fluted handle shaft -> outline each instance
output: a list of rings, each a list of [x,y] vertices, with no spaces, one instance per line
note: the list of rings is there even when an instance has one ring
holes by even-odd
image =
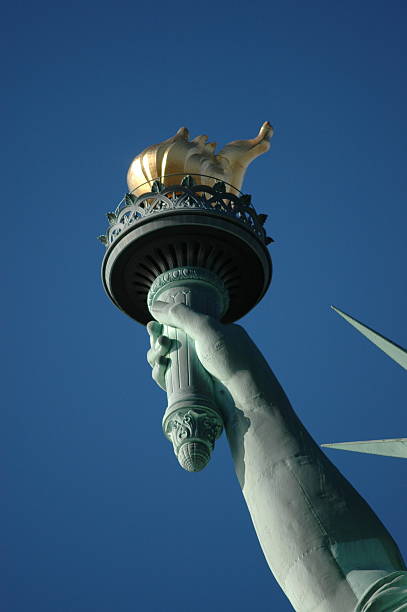
[[[163,333],[173,341],[172,346],[167,356],[169,361],[165,375],[168,404],[163,421],[163,428],[166,436],[172,443],[180,464],[189,471],[200,471],[208,462],[216,440],[222,432],[223,420],[215,402],[213,380],[201,364],[195,350],[194,340],[181,329],[164,325]],[[220,318],[227,304],[227,295],[222,284],[214,274],[204,269],[188,267],[171,270],[157,278],[149,291],[148,304],[151,309],[156,299],[173,304],[184,304],[199,312]]]
[[[172,410],[178,407],[205,407],[216,409],[213,396],[213,381],[201,364],[196,354],[194,342],[183,330],[165,325],[163,333],[173,341],[173,347],[168,356],[170,360],[165,376],[168,401],[168,409]],[[215,316],[219,316],[219,306],[216,293],[210,286],[206,287],[201,285],[189,286],[186,282],[184,286],[171,287],[161,293],[160,300],[170,303],[183,303],[196,311]]]

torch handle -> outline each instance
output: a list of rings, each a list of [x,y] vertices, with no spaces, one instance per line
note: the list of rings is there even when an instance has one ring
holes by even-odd
[[[173,341],[171,350],[167,356],[170,360],[166,371],[165,378],[168,402],[168,410],[172,411],[179,408],[194,407],[216,409],[214,398],[212,378],[202,366],[196,354],[194,340],[187,335],[182,329],[178,329],[171,326],[164,325],[163,333]],[[192,283],[169,288],[160,295],[160,300],[170,303],[183,303],[197,311],[214,316],[219,316],[219,306],[216,302],[216,295],[214,291],[201,285],[194,285]]]
[[[213,379],[201,364],[196,353],[194,340],[180,328],[164,325],[163,333],[172,340],[172,345],[167,356],[169,360],[165,376],[168,405],[163,418],[163,429],[166,436],[173,444],[174,451],[182,467],[189,471],[200,471],[208,462],[216,440],[221,434],[223,427],[223,421],[220,410],[216,407]],[[150,311],[156,300],[172,304],[185,304],[195,311],[218,318],[222,316],[228,304],[228,295],[223,284],[214,273],[203,268],[186,266],[172,269],[158,276],[150,288],[147,300]]]

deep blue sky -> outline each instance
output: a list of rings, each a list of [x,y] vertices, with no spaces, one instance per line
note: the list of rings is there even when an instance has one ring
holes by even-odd
[[[332,302],[403,345],[407,345],[405,265],[406,259],[406,4],[401,1],[324,1],[167,3],[107,2],[17,2],[3,7],[1,44],[3,62],[2,160],[3,178],[2,267],[4,343],[1,462],[3,475],[1,578],[1,609],[7,612],[153,612],[291,610],[262,557],[233,469],[225,438],[219,441],[212,462],[202,474],[183,473],[159,428],[166,398],[150,379],[145,330],[116,310],[103,293],[99,272],[104,249],[95,237],[106,229],[105,215],[123,196],[128,163],[144,147],[172,135],[182,125],[219,143],[254,136],[263,120],[270,120],[276,131],[271,152],[254,162],[244,183],[259,211],[268,213],[275,273],[271,289],[259,306],[242,321],[273,365],[295,407],[318,442],[406,436],[406,374],[329,309]],[[404,490],[406,462],[329,450],[330,457],[374,507],[407,555]]]

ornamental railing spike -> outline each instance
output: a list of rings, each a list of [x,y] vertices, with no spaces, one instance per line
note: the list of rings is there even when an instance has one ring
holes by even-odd
[[[195,182],[192,176],[191,175],[187,175],[182,179],[181,184],[182,186],[189,187],[189,188],[194,186]]]
[[[242,205],[250,206],[251,204],[251,195],[249,194],[242,194],[239,200]]]
[[[115,224],[117,220],[117,216],[116,213],[110,212],[108,212],[107,215],[108,221],[110,225],[111,226]]]
[[[125,196],[125,201],[127,205],[132,205],[136,199],[134,195],[132,194],[127,193]]]
[[[219,181],[214,184],[213,187],[214,190],[219,192],[222,193],[226,192],[226,185],[223,181]]]
[[[164,186],[159,180],[155,180],[152,184],[152,192],[156,193],[160,193],[164,188]]]

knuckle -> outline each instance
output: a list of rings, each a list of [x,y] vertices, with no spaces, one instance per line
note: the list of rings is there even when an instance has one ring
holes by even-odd
[[[148,321],[146,328],[149,335],[152,336],[155,334],[157,327],[157,323],[154,321],[150,321],[149,323]]]

